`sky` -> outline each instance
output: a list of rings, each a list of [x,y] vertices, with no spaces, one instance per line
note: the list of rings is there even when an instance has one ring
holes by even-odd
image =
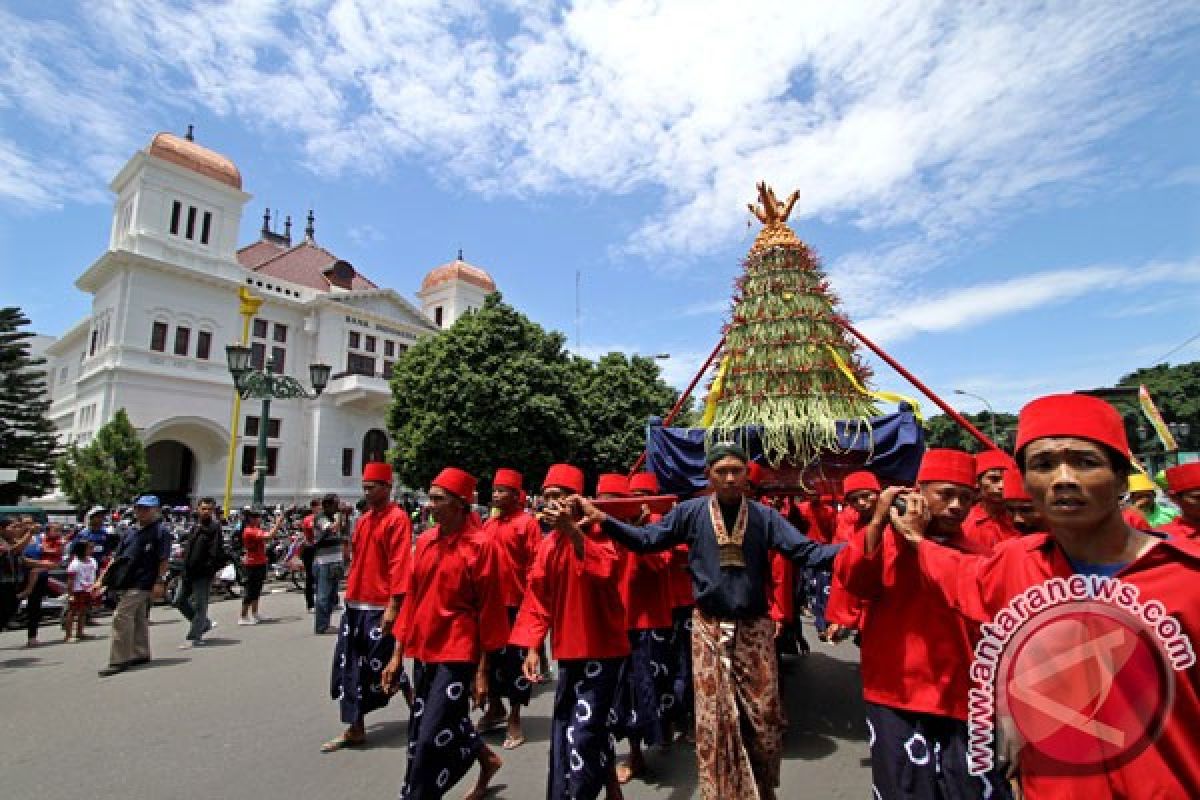
[[[1108,385],[1139,366],[1200,360],[1200,4],[1167,0],[803,2],[681,0],[553,3],[539,0],[298,0],[54,2],[6,0],[0,12],[0,303],[24,307],[37,333],[61,334],[89,312],[91,300],[72,283],[106,248],[112,212],[111,178],[157,131],[195,129],[196,141],[234,160],[251,195],[242,224],[242,243],[256,240],[264,207],[292,217],[298,231],[309,208],[316,212],[316,240],[376,282],[413,297],[425,272],[457,255],[489,271],[507,300],[588,357],[612,351],[671,357],[660,362],[669,381],[682,388],[719,339],[740,265],[759,227],[747,210],[758,180],[801,195],[791,225],[822,258],[845,312],[898,360],[963,411],[982,411],[980,397],[1009,412],[1038,394]],[[915,394],[888,366],[871,357],[876,388]]]

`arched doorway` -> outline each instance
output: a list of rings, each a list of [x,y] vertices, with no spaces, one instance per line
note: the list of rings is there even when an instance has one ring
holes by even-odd
[[[365,434],[362,444],[362,465],[372,462],[380,462],[385,461],[389,445],[389,441],[385,432],[379,429],[371,429]]]
[[[187,505],[193,492],[195,472],[195,457],[191,449],[179,441],[169,439],[155,442],[146,447],[146,455],[150,477],[149,481],[150,492],[158,496],[163,505]]]

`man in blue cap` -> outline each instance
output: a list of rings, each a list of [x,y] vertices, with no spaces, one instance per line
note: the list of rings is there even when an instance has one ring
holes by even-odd
[[[135,503],[136,528],[128,532],[121,541],[108,567],[99,581],[118,592],[119,600],[113,617],[109,666],[98,673],[103,677],[117,674],[130,667],[149,662],[151,657],[149,643],[149,612],[156,585],[164,584],[170,550],[170,538],[159,522],[160,499],[153,495],[142,495]]]

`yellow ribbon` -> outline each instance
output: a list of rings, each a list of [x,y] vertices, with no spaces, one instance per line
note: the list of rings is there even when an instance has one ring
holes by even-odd
[[[705,404],[705,410],[699,427],[708,428],[712,426],[715,416],[717,403],[721,395],[725,378],[729,365],[729,358],[727,354],[722,358]]]
[[[870,391],[863,386],[846,363],[832,347],[827,345],[828,350],[835,364],[856,389],[865,395],[888,404],[897,405],[902,402],[908,403],[912,407],[914,415],[918,421],[924,422],[919,403],[915,398],[898,393],[883,391]]]

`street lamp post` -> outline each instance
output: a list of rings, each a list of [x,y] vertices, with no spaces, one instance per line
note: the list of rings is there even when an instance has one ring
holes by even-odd
[[[268,359],[264,369],[260,370],[251,368],[252,349],[243,345],[238,344],[226,346],[228,367],[240,397],[244,399],[257,398],[262,401],[255,458],[256,475],[253,488],[252,506],[257,509],[263,508],[266,475],[268,470],[267,447],[267,436],[271,399],[305,398],[312,399],[318,398],[328,384],[332,367],[321,363],[310,364],[309,371],[313,389],[311,393],[297,380],[289,376],[272,373],[273,359]]]
[[[998,444],[999,440],[997,434],[995,412],[988,400],[980,395],[963,390],[955,388],[953,393],[974,398],[982,402],[989,413],[989,420],[992,440]]]

